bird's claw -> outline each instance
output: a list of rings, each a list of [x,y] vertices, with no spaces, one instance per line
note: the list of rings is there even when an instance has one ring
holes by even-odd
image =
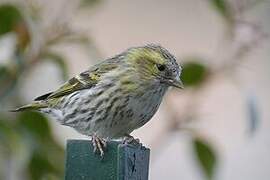
[[[126,135],[123,140],[122,143],[126,145],[129,144],[135,143],[136,144],[140,144],[140,141],[137,137],[136,140],[133,136],[129,135]]]
[[[99,136],[93,135],[92,138],[92,143],[94,148],[93,152],[94,150],[94,153],[98,152],[102,158],[104,155],[104,150],[107,146],[107,143],[105,139],[101,138],[97,137]]]

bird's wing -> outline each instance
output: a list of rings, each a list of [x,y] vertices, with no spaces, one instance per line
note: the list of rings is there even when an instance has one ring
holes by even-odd
[[[117,64],[112,61],[106,61],[99,64],[84,72],[83,72],[76,76],[72,78],[64,84],[57,90],[56,91],[45,94],[36,98],[35,97],[35,101],[46,100],[60,97],[65,96],[79,90],[92,88],[93,87],[100,81],[102,75],[116,68],[117,68]]]
[[[72,93],[79,90],[90,88],[94,86],[98,83],[99,79],[87,71],[84,72],[77,76],[72,78],[64,84],[58,89],[56,91],[45,94],[36,98],[35,101],[45,100],[55,98],[61,97]]]

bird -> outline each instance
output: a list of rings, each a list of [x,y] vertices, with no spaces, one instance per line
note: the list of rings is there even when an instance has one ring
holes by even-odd
[[[170,87],[183,88],[183,84],[180,78],[182,69],[178,64],[175,57],[166,49],[158,44],[147,44],[143,46],[132,47],[113,57],[106,59],[84,71],[76,76],[71,78],[56,90],[35,98],[33,102],[13,110],[15,112],[29,110],[36,110],[48,114],[58,121],[60,124],[74,128],[75,130],[84,135],[91,137],[95,153],[97,149],[102,157],[109,139],[125,138],[125,142],[131,142],[135,139],[129,134],[134,130],[139,128],[146,124],[153,116],[157,111],[165,94]]]

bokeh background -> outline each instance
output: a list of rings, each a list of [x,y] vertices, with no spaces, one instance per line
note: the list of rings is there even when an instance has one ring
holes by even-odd
[[[110,57],[125,50],[130,47],[143,45],[149,43],[158,43],[170,50],[177,58],[179,63],[184,67],[182,78],[185,84],[184,91],[172,89],[168,92],[158,112],[149,123],[132,134],[140,139],[143,144],[151,149],[150,179],[155,180],[171,179],[194,180],[214,179],[219,180],[268,180],[270,176],[270,120],[270,83],[270,43],[269,39],[270,27],[270,0],[146,0],[129,1],[119,0],[75,0],[71,1],[59,0],[0,0],[0,180],[48,180],[63,179],[64,169],[64,152],[66,140],[70,138],[85,138],[70,128],[59,125],[52,119],[37,112],[11,113],[7,111],[30,101],[37,96],[55,89],[66,80],[105,58]]]

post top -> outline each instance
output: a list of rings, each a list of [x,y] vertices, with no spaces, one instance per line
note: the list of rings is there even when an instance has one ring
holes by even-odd
[[[115,180],[131,180],[135,179],[148,180],[148,175],[149,163],[150,149],[145,147],[141,144],[137,143],[128,144],[124,144],[120,141],[108,141],[106,149],[104,151],[104,156],[102,157],[98,154],[93,152],[94,148],[90,140],[74,139],[70,139],[67,141],[66,160],[65,180],[102,180],[106,179]]]

